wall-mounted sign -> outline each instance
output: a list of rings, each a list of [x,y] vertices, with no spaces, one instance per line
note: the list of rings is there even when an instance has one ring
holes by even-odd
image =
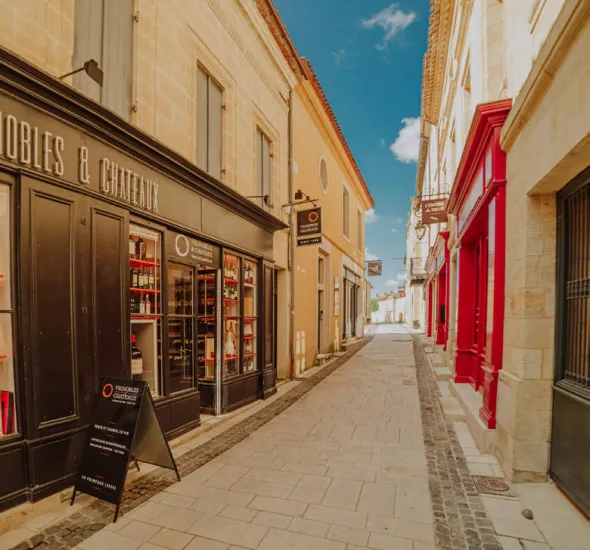
[[[93,413],[81,462],[77,475],[71,500],[72,505],[77,492],[82,492],[116,505],[115,522],[117,519],[130,460],[141,461],[174,470],[180,482],[180,477],[171,451],[158,420],[147,382],[141,381],[102,378],[99,387],[94,406]]]
[[[440,198],[436,199],[422,200],[422,224],[427,225],[438,223],[445,223],[447,220],[447,214],[445,210],[446,204],[446,198]]]
[[[377,260],[375,261],[371,261],[367,262],[368,277],[369,276],[381,276],[382,274],[382,262],[381,260]]]
[[[311,237],[307,238],[299,239],[297,241],[297,246],[320,244],[322,243],[322,236],[320,235],[318,236]]]
[[[321,223],[321,206],[316,208],[310,209],[297,212],[297,236],[299,237],[320,234],[322,230]]]
[[[219,247],[203,241],[178,233],[172,232],[168,232],[167,241],[168,254],[170,258],[180,262],[196,266],[201,265],[205,265],[215,267],[220,267],[220,258],[221,256]]]

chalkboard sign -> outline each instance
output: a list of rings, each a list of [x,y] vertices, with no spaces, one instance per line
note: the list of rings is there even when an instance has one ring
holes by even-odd
[[[102,378],[94,406],[92,420],[73,491],[71,502],[72,505],[77,492],[82,492],[116,505],[114,522],[118,516],[130,460],[145,462],[174,470],[180,482],[180,477],[169,446],[158,420],[147,382],[141,381]]]

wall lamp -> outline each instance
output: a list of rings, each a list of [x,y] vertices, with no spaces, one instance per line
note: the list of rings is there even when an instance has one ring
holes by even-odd
[[[86,61],[82,67],[63,75],[59,78],[60,80],[83,71],[94,81],[101,87],[103,86],[104,74],[100,68],[97,61],[93,59],[89,59],[91,60]]]

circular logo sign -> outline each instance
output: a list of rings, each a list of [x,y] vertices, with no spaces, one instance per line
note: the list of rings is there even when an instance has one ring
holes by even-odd
[[[181,257],[185,257],[189,254],[190,244],[187,238],[183,235],[178,234],[175,241],[175,245],[176,253]]]
[[[108,398],[113,394],[114,389],[112,384],[108,383],[106,384],[105,384],[102,390],[102,393],[103,397]]]
[[[309,213],[308,218],[309,222],[313,223],[317,222],[319,217],[317,212],[315,211],[313,211]]]

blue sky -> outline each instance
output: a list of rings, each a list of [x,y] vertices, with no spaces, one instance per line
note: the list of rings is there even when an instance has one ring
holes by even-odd
[[[410,197],[415,194],[415,179],[420,101],[422,59],[425,51],[428,20],[428,0],[400,0],[393,2],[386,0],[275,0],[275,4],[300,54],[310,60],[328,97],[375,201],[374,216],[368,215],[366,243],[370,259],[383,259],[383,277],[372,277],[374,294],[397,288],[396,276],[404,269],[403,261],[394,259],[405,255],[405,227]]]

